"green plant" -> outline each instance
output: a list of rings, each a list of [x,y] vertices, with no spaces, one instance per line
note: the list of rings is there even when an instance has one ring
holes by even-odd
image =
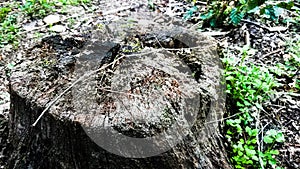
[[[261,157],[263,161],[263,165],[269,164],[274,168],[276,167],[277,163],[274,157],[272,156],[280,154],[278,150],[273,150],[272,147],[273,147],[275,143],[281,143],[285,141],[283,133],[279,131],[272,129],[267,131],[265,136],[263,138],[263,142],[268,145],[269,145],[267,149],[263,152],[259,152],[259,156]]]
[[[247,126],[245,129],[245,134],[247,137],[247,139],[240,138],[236,143],[232,144],[232,150],[234,155],[232,158],[233,161],[234,159],[235,167],[236,168],[243,168],[249,165],[250,165],[254,166],[257,161],[259,160],[258,157],[257,151],[255,149],[256,144],[257,140],[256,139],[256,135],[258,134],[258,130],[256,129],[251,129],[251,128]],[[227,124],[231,125],[231,121],[227,121]],[[244,132],[241,128],[240,132],[242,133]]]
[[[6,75],[9,76],[11,75],[11,72],[14,67],[15,67],[15,63],[13,62],[9,63],[6,65]]]
[[[300,90],[300,80],[297,79],[295,83],[295,88],[298,90]]]
[[[296,6],[292,8],[293,14],[295,15],[288,17],[286,17],[284,21],[285,22],[293,23],[294,24],[298,26],[300,25],[300,9],[298,5],[298,7]],[[299,4],[299,1],[298,2]]]
[[[86,4],[91,2],[91,0],[58,0],[54,1],[57,3],[61,3],[63,5],[77,5],[82,4],[80,3]]]
[[[45,16],[49,13],[54,11],[54,8],[51,8],[55,5],[53,1],[45,0],[26,0],[25,4],[21,6],[20,5],[21,10],[25,12],[28,16],[33,17],[41,17]]]
[[[9,4],[0,8],[0,47],[2,47],[8,44],[14,44],[14,46],[17,46],[19,41],[19,35],[18,37],[19,29],[19,24],[17,18],[24,15],[27,16],[40,18],[45,16],[52,12],[56,11],[65,5],[78,5],[83,3],[87,3],[92,2],[89,0],[26,0],[21,6],[20,3],[14,2],[16,3]],[[71,24],[75,23],[72,21],[70,21],[70,25]],[[20,10],[22,11],[20,14]]]
[[[56,61],[52,59],[45,58],[43,59],[42,60],[42,61],[40,65],[43,67],[48,68],[48,67],[53,65],[57,62]]]
[[[296,40],[296,41],[289,42],[288,45],[287,51],[289,54],[291,56],[289,61],[293,63],[294,65],[295,66],[299,68],[300,66],[300,40]]]
[[[299,38],[296,42],[290,43],[288,49],[287,47],[287,52],[289,52],[289,54],[290,58],[285,62],[285,66],[288,71],[289,71],[289,75],[292,79],[293,81],[293,85],[292,87],[299,91],[300,89],[300,80],[299,76],[300,64],[300,42]]]
[[[149,9],[153,10],[154,12],[155,8],[155,5],[153,1],[154,0],[148,0],[148,5]]]
[[[287,81],[291,81],[293,82],[289,84],[291,88],[291,90],[298,90],[298,92],[300,88],[299,86],[300,78],[299,80],[300,61],[300,40],[296,40],[298,39],[291,41],[290,40],[287,44],[287,51],[286,49],[287,54],[285,54],[283,58],[284,58],[283,63],[277,63],[274,66],[270,67],[271,72],[272,72],[278,76],[285,77],[289,80]]]
[[[141,51],[143,47],[141,41],[137,38],[128,38],[126,41],[126,47],[125,45],[123,49],[122,47],[122,52],[123,52],[127,54],[133,53]]]
[[[1,22],[5,19],[7,15],[11,10],[11,8],[9,7],[1,7],[0,10],[0,22]]]
[[[203,26],[219,27],[225,25],[231,24],[237,26],[245,16],[250,14],[257,13],[261,16],[268,18],[272,20],[277,20],[280,14],[282,13],[283,9],[291,10],[294,5],[293,1],[274,2],[263,0],[237,0],[231,1],[227,0],[219,1],[213,0],[208,2],[208,7],[205,13],[199,14],[199,18],[204,21]],[[198,12],[198,7],[195,6],[188,10],[184,17],[185,20],[189,19],[197,10]]]
[[[294,6],[294,2],[289,0],[285,1],[278,1],[280,2],[272,1],[266,1],[263,5],[259,6],[258,6],[247,12],[250,13],[257,13],[261,16],[274,21],[278,21],[279,16],[283,13],[284,9],[285,10],[291,11]]]
[[[270,94],[273,93],[273,88],[279,85],[277,82],[273,80],[274,78],[267,68],[245,63],[246,56],[253,52],[248,46],[240,49],[241,60],[238,63],[235,58],[224,58],[223,62],[225,66],[225,76],[227,89],[226,91],[232,104],[230,113],[238,115],[236,117],[226,120],[226,138],[230,144],[231,150],[229,153],[231,157],[231,160],[235,168],[243,169],[249,167],[260,168],[268,166],[276,166],[276,161],[273,155],[278,155],[278,151],[273,149],[275,142],[282,142],[284,139],[282,133],[275,130],[268,131],[264,137],[261,130],[255,125],[262,103],[268,99]],[[259,133],[265,142],[265,147],[260,147]]]
[[[264,68],[258,67],[254,65],[249,66],[245,65],[240,65],[236,66],[232,65],[227,65],[225,72],[225,74],[227,85],[227,93],[231,95],[233,99],[237,100],[237,106],[239,107],[248,106],[252,105],[257,102],[262,102],[268,98],[268,96],[272,91],[271,89],[277,85],[273,80],[273,77],[268,70]],[[225,64],[230,64],[228,60],[224,60]]]
[[[6,4],[6,5],[0,8],[0,47],[2,47],[10,43],[14,45],[14,47],[18,45],[18,37],[17,33],[19,32],[19,28],[17,19],[19,16],[19,14],[15,12],[16,4],[17,3],[9,3],[11,4]]]
[[[17,33],[19,30],[17,24],[16,15],[7,15],[2,21],[0,24],[0,45],[2,48],[4,44],[5,45],[9,43],[17,43]]]
[[[91,2],[91,0],[26,0],[25,4],[21,5],[20,8],[23,11],[29,16],[32,17],[36,17],[38,18],[43,17],[55,11],[57,11],[57,8],[62,7],[60,6],[64,7],[67,5],[75,5],[86,4]]]

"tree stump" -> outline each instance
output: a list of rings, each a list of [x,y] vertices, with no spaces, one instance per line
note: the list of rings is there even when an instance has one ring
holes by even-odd
[[[150,13],[138,11],[130,17],[131,21],[125,20],[106,25],[100,29],[92,31],[91,37],[62,37],[58,35],[45,38],[38,44],[27,51],[27,58],[16,66],[10,77],[11,95],[10,130],[9,136],[12,149],[9,161],[9,168],[92,168],[173,168],[230,168],[219,132],[219,120],[223,117],[225,100],[222,82],[222,69],[217,52],[217,43],[212,39],[177,24],[181,22],[162,16],[154,17]],[[37,123],[33,125],[45,108],[47,111]]]

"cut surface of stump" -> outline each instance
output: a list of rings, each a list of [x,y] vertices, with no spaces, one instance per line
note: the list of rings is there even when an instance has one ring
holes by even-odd
[[[92,31],[91,37],[67,37],[55,36],[44,38],[41,43],[28,50],[27,59],[17,65],[11,75],[11,85],[10,140],[13,146],[9,163],[9,168],[230,168],[226,156],[219,133],[218,122],[223,115],[224,97],[222,81],[222,68],[216,51],[217,45],[214,40],[170,22],[169,18],[161,16],[156,21],[148,12],[138,12],[130,16],[131,22],[125,20],[111,23],[107,25],[102,29]],[[42,111],[49,108],[36,125],[32,126]],[[56,99],[55,103],[49,104]]]

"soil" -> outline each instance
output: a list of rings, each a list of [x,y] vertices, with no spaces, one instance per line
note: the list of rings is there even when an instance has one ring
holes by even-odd
[[[148,3],[139,1],[128,1],[122,0],[117,3],[105,0],[86,5],[70,8],[63,16],[63,18],[59,24],[67,27],[66,31],[61,33],[55,33],[48,31],[48,27],[42,26],[35,30],[24,32],[18,50],[9,45],[1,49],[0,62],[0,150],[0,168],[5,168],[5,164],[7,159],[8,116],[10,107],[9,82],[8,78],[11,70],[9,64],[18,64],[25,60],[30,60],[43,53],[47,55],[44,59],[45,63],[49,68],[62,73],[72,71],[72,65],[74,65],[74,58],[89,36],[92,30],[108,22],[111,22],[123,17],[127,17],[129,12]],[[264,112],[260,120],[261,125],[264,126],[264,130],[273,129],[280,129],[284,133],[286,141],[282,144],[275,145],[280,152],[278,159],[280,165],[287,169],[299,169],[300,163],[300,91],[291,87],[291,83],[300,77],[298,70],[294,70],[298,72],[294,77],[283,76],[279,78],[284,85],[278,88],[276,93],[272,96],[271,100],[264,103],[263,108]],[[250,44],[253,49],[257,50],[254,56],[250,57],[247,61],[261,65],[274,66],[278,63],[285,63],[285,57],[288,57],[286,41],[294,41],[300,29],[293,25],[282,31],[270,31],[270,29],[266,29],[274,26],[273,22],[267,22],[263,24],[253,18],[250,22],[245,21],[237,28],[219,30],[203,29],[203,33],[229,32],[223,35],[218,35],[214,36],[220,44],[220,49],[226,50],[235,53],[239,52],[237,47],[241,47],[246,44]],[[165,0],[161,1],[153,1],[155,5],[154,13],[156,12],[181,19],[188,9],[189,5],[184,1],[176,0]],[[151,44],[151,46],[157,46],[171,43],[166,36],[160,45],[148,35],[143,36],[145,37],[140,37],[144,44]],[[25,18],[22,27],[26,30],[30,29],[30,24],[37,28],[38,23],[42,23],[42,19]],[[127,46],[123,46],[123,51],[135,51],[135,46],[129,41]],[[76,21],[71,26],[67,18],[77,13],[81,16],[75,17]],[[196,15],[185,25],[192,27],[197,20]],[[59,85],[61,80],[69,79],[69,76],[64,79],[46,79]],[[172,84],[172,80],[166,75],[161,77],[155,77],[167,80]],[[41,34],[41,37],[36,37],[37,32]],[[130,6],[131,8],[122,9],[120,8]],[[109,46],[115,46],[115,44],[106,44]],[[114,9],[120,9],[117,13]],[[148,78],[153,77],[149,73]],[[154,69],[153,73],[158,74]],[[283,24],[281,26],[287,26]]]

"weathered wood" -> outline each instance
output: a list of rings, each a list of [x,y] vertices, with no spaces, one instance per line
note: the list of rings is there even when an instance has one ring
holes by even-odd
[[[11,85],[10,140],[13,148],[9,162],[9,168],[121,168],[231,168],[228,163],[219,130],[218,120],[222,119],[224,99],[221,82],[222,78],[221,65],[216,51],[217,46],[215,41],[196,32],[174,27],[174,23],[167,18],[157,16],[155,21],[145,12],[139,12],[130,18],[137,22],[131,22],[126,35],[117,29],[127,24],[121,21],[110,25],[105,29],[94,32],[91,39],[87,39],[87,44],[76,38],[49,37],[40,44],[28,51],[28,59],[16,66],[11,76]],[[139,94],[137,90],[133,91],[127,90],[132,96],[127,94],[128,100],[113,89],[125,89],[127,84],[126,78],[132,79],[130,70],[140,71],[140,74],[152,72],[146,68],[138,65],[143,62],[147,66],[153,66],[152,73],[162,75],[158,77],[149,76],[164,81],[159,87],[165,87],[167,79],[184,80],[186,84],[180,82],[179,88],[183,90],[184,94],[193,94],[186,91],[194,87],[201,90],[196,94],[199,98],[195,120],[186,131],[182,141],[161,154],[149,157],[146,152],[141,151],[141,158],[125,158],[130,152],[123,151],[118,153],[107,151],[108,148],[99,146],[98,142],[112,144],[110,148],[122,148],[129,146],[121,143],[117,136],[105,137],[96,140],[90,135],[93,129],[105,129],[110,127],[122,134],[138,138],[146,138],[166,130],[169,124],[146,118],[147,122],[140,125],[132,119],[127,120],[126,113],[134,117],[138,116],[141,112],[136,111],[129,98]],[[31,126],[50,101],[54,99],[83,74],[104,64],[112,63],[120,50],[119,41],[131,35],[138,35],[137,37],[144,47],[157,47],[158,49],[145,49],[139,52],[156,51],[155,55],[145,55],[144,60],[137,56],[134,60],[130,58],[110,67],[110,70],[102,71],[95,76],[98,95],[97,96],[98,103],[90,106],[90,95],[80,95],[81,89],[92,93],[95,91],[87,90],[89,80],[85,80],[61,97],[48,111],[35,126]],[[186,115],[194,116],[192,113],[182,113],[182,109],[175,107],[176,103],[181,106],[183,96],[173,98],[162,96],[171,107],[168,119],[178,120]],[[184,63],[186,68],[190,68],[194,78],[189,74],[185,77],[182,70],[173,72],[179,63]],[[182,48],[191,47],[191,54],[176,54],[176,50],[168,50],[164,48]],[[174,67],[158,66],[169,63],[176,63]],[[120,105],[124,104],[123,108],[113,107],[110,103]],[[95,105],[109,110],[89,108]],[[149,100],[153,99],[152,95],[143,95]],[[148,91],[154,92],[157,90],[148,86]],[[164,114],[160,112],[151,114],[155,116]],[[159,124],[153,130],[150,126],[154,124]],[[154,144],[161,148],[159,142],[153,141]],[[99,121],[104,123],[104,127],[99,125]],[[107,90],[102,87],[109,87],[113,90]],[[114,96],[119,99],[110,100]],[[92,112],[84,113],[85,109]],[[139,90],[144,91],[141,85]],[[113,122],[112,126],[106,125]],[[90,54],[83,55],[85,52]]]

